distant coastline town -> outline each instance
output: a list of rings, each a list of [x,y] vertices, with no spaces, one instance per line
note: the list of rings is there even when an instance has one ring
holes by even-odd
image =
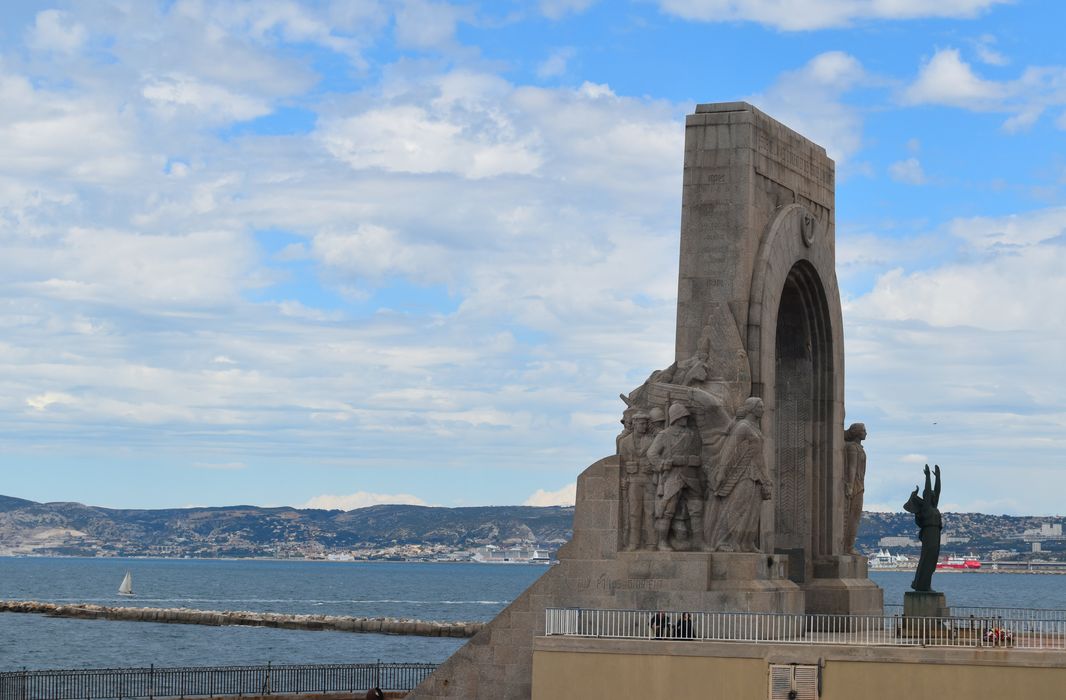
[[[548,564],[572,534],[573,507],[496,506],[448,508],[402,505],[381,505],[349,511],[241,506],[147,510],[110,509],[68,502],[42,503],[0,495],[0,556],[160,557],[165,558],[260,558],[335,561],[420,561]],[[947,569],[995,569],[1000,563],[1010,570],[1033,563],[1066,564],[1066,540],[1062,525],[1066,518],[947,513],[941,543]],[[856,545],[870,560],[872,569],[910,568],[921,546],[915,538],[913,517],[906,513],[864,512]],[[966,561],[982,562],[983,567],[965,566]]]

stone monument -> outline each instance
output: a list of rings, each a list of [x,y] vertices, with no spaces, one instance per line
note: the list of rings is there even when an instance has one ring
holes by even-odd
[[[845,471],[843,319],[835,273],[834,164],[821,148],[746,103],[699,104],[686,123],[675,360],[626,395],[616,453],[589,466],[578,478],[573,539],[558,552],[558,562],[415,690],[410,698],[523,699],[531,696],[533,638],[543,630],[545,607],[659,610],[882,614],[882,591],[867,578],[866,558],[853,553],[849,507],[863,487],[855,469]]]

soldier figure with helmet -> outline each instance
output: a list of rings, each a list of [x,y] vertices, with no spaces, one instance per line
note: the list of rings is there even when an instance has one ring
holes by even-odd
[[[671,531],[675,515],[688,509],[693,549],[702,549],[703,531],[703,491],[701,461],[701,440],[698,432],[689,425],[690,410],[683,403],[675,402],[669,406],[667,414],[669,426],[656,436],[647,452],[647,459],[658,475],[655,508],[655,525],[657,540],[657,548],[661,551],[671,551]]]

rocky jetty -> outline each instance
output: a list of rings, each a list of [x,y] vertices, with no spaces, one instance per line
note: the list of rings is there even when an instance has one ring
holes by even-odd
[[[181,624],[195,624],[216,626],[237,625],[307,630],[319,630],[441,637],[470,638],[480,631],[484,623],[476,622],[446,622],[382,617],[372,618],[245,611],[216,611],[181,608],[156,608],[70,604],[66,605],[34,601],[0,601],[0,612],[45,614],[49,616],[88,619],[101,619]]]

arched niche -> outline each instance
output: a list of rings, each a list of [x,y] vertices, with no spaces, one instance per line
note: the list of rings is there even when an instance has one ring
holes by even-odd
[[[774,496],[763,512],[762,549],[789,555],[791,579],[802,584],[812,581],[817,559],[838,553],[842,519],[836,487],[841,470],[844,373],[842,319],[830,223],[816,219],[802,204],[790,204],[778,210],[762,236],[753,272],[747,331],[747,342],[752,373],[752,393],[763,398],[765,409],[763,425],[768,461],[772,464],[775,485]]]

